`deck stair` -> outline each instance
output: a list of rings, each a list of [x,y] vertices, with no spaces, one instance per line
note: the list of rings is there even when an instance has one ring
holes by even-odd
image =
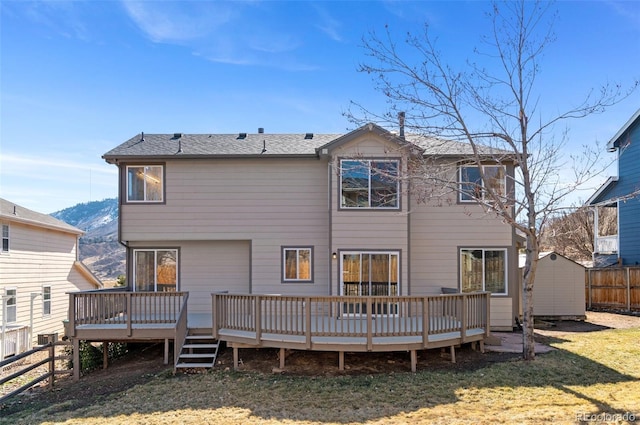
[[[190,330],[181,349],[178,359],[175,365],[175,369],[209,369],[214,367],[218,353],[219,347],[219,341],[212,337],[211,334],[203,334],[195,333]]]

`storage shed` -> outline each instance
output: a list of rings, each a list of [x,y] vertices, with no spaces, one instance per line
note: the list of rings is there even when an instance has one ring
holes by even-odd
[[[585,267],[574,261],[555,252],[544,252],[540,255],[533,292],[534,314],[535,318],[560,320],[565,319],[575,319],[582,320],[586,319],[585,310]],[[521,255],[520,262],[521,272],[524,265],[524,259]]]

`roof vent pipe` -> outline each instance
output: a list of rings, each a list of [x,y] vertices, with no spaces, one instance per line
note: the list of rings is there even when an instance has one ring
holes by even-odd
[[[406,112],[402,111],[398,113],[399,127],[399,134],[400,138],[404,139],[405,137],[405,113]]]
[[[264,132],[264,128],[260,127],[259,129],[258,127],[258,132],[259,134],[263,134]]]
[[[141,132],[141,137],[140,141],[144,142],[145,141],[144,136],[144,132]]]

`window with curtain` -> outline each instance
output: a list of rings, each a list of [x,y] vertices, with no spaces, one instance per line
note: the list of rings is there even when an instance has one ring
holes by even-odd
[[[177,262],[178,254],[177,249],[138,249],[134,251],[134,291],[143,292],[175,292],[177,289]]]
[[[460,249],[461,285],[461,292],[487,291],[493,294],[507,294],[507,289],[506,284],[507,280],[506,249],[487,249]]]

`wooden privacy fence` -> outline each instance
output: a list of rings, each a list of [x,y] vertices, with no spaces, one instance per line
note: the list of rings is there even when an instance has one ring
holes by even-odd
[[[586,272],[585,286],[586,304],[587,308],[605,308],[631,310],[640,310],[640,267],[616,267],[614,268],[606,268],[588,269]]]
[[[32,349],[4,360],[0,361],[0,385],[4,387],[5,384],[23,377],[43,365],[48,364],[47,372],[43,373],[33,373],[28,376],[29,381],[5,394],[0,395],[0,404],[12,397],[23,392],[41,382],[48,379],[48,388],[53,388],[55,378],[60,375],[70,375],[74,370],[56,370],[56,361],[69,359],[70,355],[56,355],[56,346],[70,346],[69,341],[55,341]],[[12,373],[11,372],[12,365],[18,370]],[[46,356],[37,356],[38,353],[46,353]],[[17,362],[25,360],[22,364],[16,364]]]

